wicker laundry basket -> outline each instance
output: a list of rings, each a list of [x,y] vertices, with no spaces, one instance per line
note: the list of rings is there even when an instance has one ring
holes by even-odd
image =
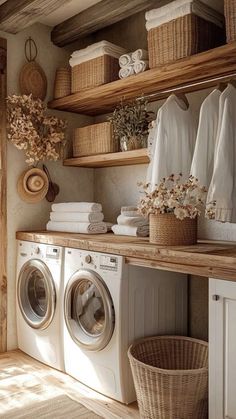
[[[227,41],[228,43],[236,40],[236,0],[224,0],[225,17],[226,21],[226,31]]]
[[[110,122],[106,122],[75,129],[73,144],[73,156],[78,157],[116,152],[118,151],[118,141],[114,138],[113,134],[112,125]]]
[[[152,29],[148,31],[148,41],[149,63],[150,68],[156,67],[196,54],[210,49],[223,44],[225,41],[225,37],[224,30],[214,24],[203,19],[193,14],[188,14]]]
[[[194,219],[186,218],[182,220],[177,219],[173,213],[168,213],[164,214],[156,214],[158,215],[151,214],[149,218],[150,224],[150,242],[160,245],[166,246],[189,245],[194,245],[197,241],[197,218]]]
[[[62,67],[57,69],[55,77],[54,88],[54,98],[56,99],[70,95],[71,91],[71,69],[66,67]]]
[[[119,60],[106,54],[105,55],[92,59],[77,65],[72,68],[72,80],[71,87],[72,93],[78,92],[82,90],[87,89],[101,85],[109,83],[118,79],[119,77]]]
[[[129,349],[128,353],[134,381],[141,418],[146,419],[206,419],[208,416],[208,343],[191,338],[174,336],[163,336],[159,337],[147,338],[132,345]]]

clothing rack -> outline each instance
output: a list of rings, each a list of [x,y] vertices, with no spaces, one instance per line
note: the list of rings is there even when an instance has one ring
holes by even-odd
[[[205,89],[216,86],[218,84],[216,83],[225,82],[230,82],[230,80],[235,79],[236,79],[236,74],[235,72],[227,75],[221,76],[216,77],[197,82],[189,83],[180,86],[158,91],[159,92],[151,94],[145,95],[143,95],[137,99],[146,99],[152,101],[162,99],[166,97],[171,94],[180,93],[187,93],[194,92],[200,90]]]

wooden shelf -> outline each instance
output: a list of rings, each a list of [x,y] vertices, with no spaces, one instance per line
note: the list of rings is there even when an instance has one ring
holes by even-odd
[[[152,94],[160,92],[160,99],[169,95],[168,89],[174,89],[179,88],[186,92],[196,91],[206,86],[205,81],[212,80],[208,83],[207,87],[213,86],[217,83],[212,79],[223,76],[227,77],[236,72],[236,41],[235,42],[201,53],[162,67],[149,70],[141,74],[132,76],[126,79],[120,80],[62,98],[49,102],[49,108],[90,115],[94,115],[106,113],[112,111],[121,99],[126,100],[133,99],[144,94]],[[154,97],[149,100],[157,100]]]
[[[142,164],[149,163],[149,158],[147,152],[147,148],[130,151],[124,152],[110,153],[92,156],[75,158],[72,158],[64,160],[64,165],[67,166],[94,168],[108,167],[121,166]]]

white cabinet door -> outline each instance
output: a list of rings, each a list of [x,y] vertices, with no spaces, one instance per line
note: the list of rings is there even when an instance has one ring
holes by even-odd
[[[209,309],[209,353],[210,357],[209,362],[209,408],[210,410],[209,419],[236,419],[236,282],[231,282],[222,280],[210,279],[209,286],[209,296],[210,300]]]

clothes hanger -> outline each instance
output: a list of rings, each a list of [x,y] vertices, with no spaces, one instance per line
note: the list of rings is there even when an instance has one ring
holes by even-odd
[[[217,90],[220,90],[218,91],[223,92],[227,87],[227,83],[223,82],[220,82],[217,86]]]
[[[183,101],[186,106],[187,110],[188,109],[190,105],[189,104],[188,100],[185,94],[181,92],[180,93],[176,93],[176,97],[181,100]]]

